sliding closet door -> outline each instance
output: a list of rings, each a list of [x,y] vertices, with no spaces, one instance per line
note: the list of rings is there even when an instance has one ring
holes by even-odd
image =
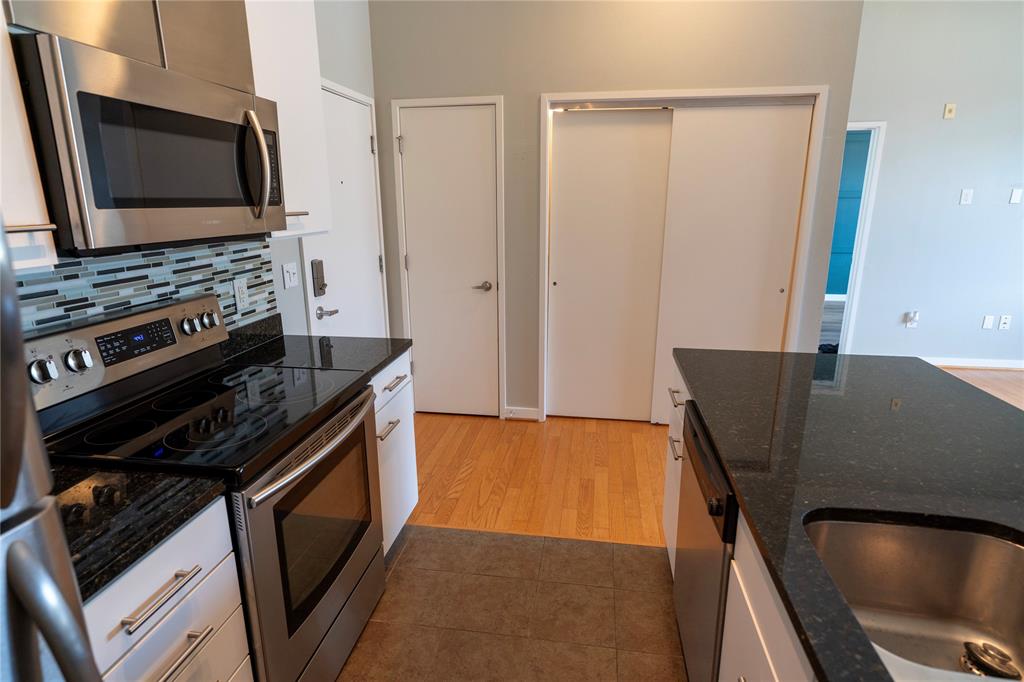
[[[671,110],[625,110],[609,111],[560,112],[554,114],[551,177],[551,225],[547,388],[548,414],[648,421],[652,383],[665,203],[671,129]]]
[[[671,149],[652,408],[652,421],[668,423],[670,404],[666,392],[672,380],[672,348],[683,347],[779,351],[783,345],[812,111],[810,100],[794,99],[793,103],[725,106],[684,106],[674,110]]]

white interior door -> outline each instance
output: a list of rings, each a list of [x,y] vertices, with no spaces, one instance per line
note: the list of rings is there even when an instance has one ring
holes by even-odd
[[[322,89],[330,188],[330,197],[333,218],[329,233],[303,238],[304,261],[308,270],[311,259],[323,260],[327,293],[320,297],[308,296],[310,326],[314,335],[383,337],[387,335],[385,286],[382,261],[383,248],[380,238],[376,165],[371,146],[373,129],[372,112],[370,105]],[[321,306],[327,311],[339,311],[317,320],[316,309]]]
[[[790,104],[681,107],[674,110],[657,347],[655,355],[655,385],[651,398],[652,422],[668,423],[670,404],[666,393],[672,380],[672,348],[683,347],[779,351],[783,346],[813,104],[797,98]]]
[[[623,110],[617,111],[563,112],[554,113],[551,174],[548,357],[547,393],[549,414],[649,421],[652,384],[672,116],[669,110]]]
[[[396,128],[401,139],[399,159],[400,179],[399,206],[406,240],[409,324],[413,343],[417,410],[465,414],[498,415],[499,403],[497,196],[497,107],[491,103],[478,105],[397,107]]]

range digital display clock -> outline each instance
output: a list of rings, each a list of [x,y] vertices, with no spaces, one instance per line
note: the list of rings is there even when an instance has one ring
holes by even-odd
[[[119,363],[176,344],[176,338],[169,318],[155,321],[95,338],[104,365],[108,367]]]

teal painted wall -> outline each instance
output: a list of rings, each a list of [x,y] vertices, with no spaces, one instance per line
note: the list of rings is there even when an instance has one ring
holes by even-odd
[[[848,285],[867,163],[871,131],[847,131],[843,159],[826,288],[826,294],[846,294]]]

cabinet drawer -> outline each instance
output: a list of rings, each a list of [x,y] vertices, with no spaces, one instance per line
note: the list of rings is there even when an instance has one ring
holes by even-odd
[[[213,570],[205,580],[134,646],[122,660],[104,675],[105,682],[135,682],[139,680],[157,680],[169,672],[191,647],[199,653],[211,644],[220,628],[235,611],[241,614],[241,599],[235,557],[232,552]],[[223,678],[227,678],[247,654],[245,650],[244,620],[241,621],[243,649],[234,656]],[[186,659],[177,668],[181,670],[192,664]]]
[[[387,552],[408,518],[418,501],[418,486],[414,423],[413,384],[409,381],[385,407],[378,411],[376,420],[378,435],[378,452],[384,551]]]
[[[176,682],[226,682],[234,677],[239,667],[239,660],[248,665],[248,649],[245,622],[242,608],[239,606],[201,649],[190,660],[179,675],[172,679]],[[250,680],[252,679],[250,666]]]
[[[252,670],[252,666],[250,658],[247,656],[243,662],[237,668],[228,681],[229,682],[254,682],[254,678]]]
[[[749,682],[766,682],[776,680],[741,579],[737,573],[735,563],[731,561],[719,674],[719,682],[736,682],[742,680]]]
[[[85,604],[84,611],[88,633],[98,667],[102,671],[107,670],[190,594],[232,550],[226,502],[220,497]],[[138,618],[133,627],[121,623],[124,618]]]
[[[673,366],[672,383],[669,387],[669,395],[664,397],[672,402],[673,409],[670,415],[670,429],[678,422],[678,431],[676,437],[681,438],[682,429],[683,407],[684,401],[692,399],[677,367]]]
[[[410,353],[407,351],[375,376],[371,381],[376,398],[375,410],[378,412],[393,399],[404,386],[411,382]]]

